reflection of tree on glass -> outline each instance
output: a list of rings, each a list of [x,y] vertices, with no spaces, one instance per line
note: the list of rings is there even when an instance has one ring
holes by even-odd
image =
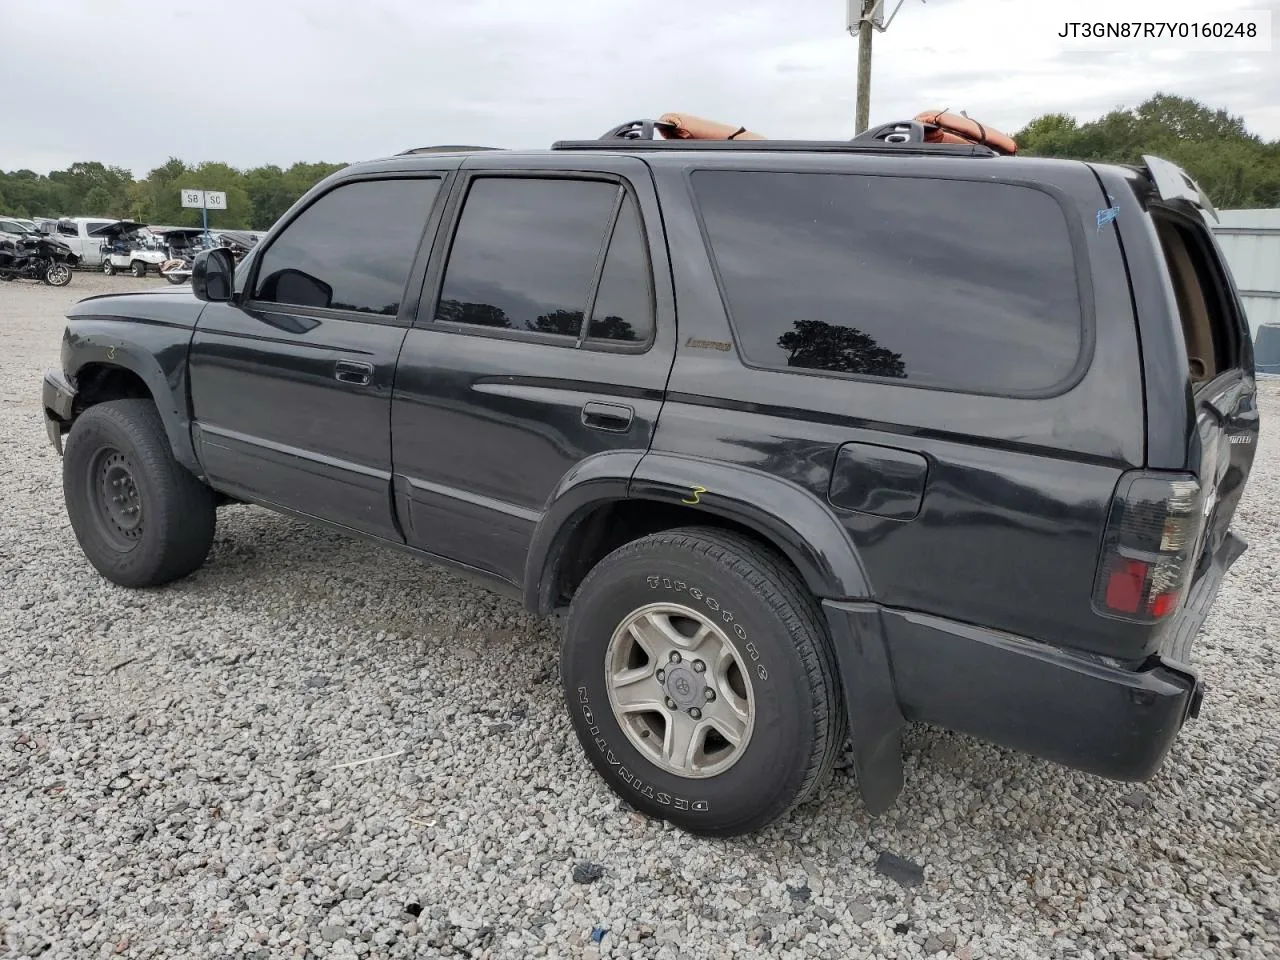
[[[793,367],[828,370],[891,378],[906,378],[906,372],[900,354],[879,346],[871,336],[856,328],[837,325],[818,320],[800,320],[793,323],[794,329],[781,335],[777,341],[779,347],[788,352],[787,365]]]
[[[436,319],[443,322],[464,323],[493,327],[511,327],[510,319],[504,310],[494,305],[489,304],[465,302],[451,299],[441,299],[436,314]]]
[[[583,310],[557,309],[547,314],[539,315],[534,322],[534,328],[537,332],[567,336],[576,338],[580,330],[583,317]]]
[[[637,342],[642,339],[631,324],[620,316],[612,315],[601,317],[596,317],[592,320],[588,332],[588,337],[592,339],[601,339],[626,342]]]

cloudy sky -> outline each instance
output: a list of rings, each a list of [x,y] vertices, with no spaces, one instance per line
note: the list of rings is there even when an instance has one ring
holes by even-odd
[[[50,170],[91,158],[145,172],[173,155],[189,161],[222,160],[240,166],[308,160],[353,161],[426,144],[453,143],[539,148],[560,137],[594,137],[618,122],[674,110],[741,124],[772,137],[845,138],[853,133],[856,41],[845,33],[846,0],[354,0],[267,0],[188,4],[46,0],[0,0],[0,89],[10,92],[0,115],[0,169]],[[907,0],[887,33],[875,35],[871,121],[897,120],[934,106],[960,110],[1010,132],[1044,111],[1066,111],[1088,120],[1118,106],[1132,106],[1157,89],[1200,99],[1244,117],[1251,130],[1269,139],[1280,139],[1280,45],[1254,53],[1142,49],[1102,52],[1068,48],[1056,35],[1064,22],[1097,13],[1111,20],[1149,17],[1153,0]],[[1228,20],[1234,10],[1270,10],[1273,30],[1280,30],[1280,0],[1155,0],[1164,17]]]

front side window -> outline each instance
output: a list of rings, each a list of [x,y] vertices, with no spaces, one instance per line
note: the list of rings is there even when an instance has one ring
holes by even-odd
[[[649,272],[635,203],[617,183],[555,178],[481,177],[472,182],[455,234],[436,312],[436,320],[578,339],[595,290],[588,335],[591,339],[630,342],[646,340],[650,329]]]
[[[320,197],[287,226],[261,257],[253,299],[283,305],[344,310],[388,316],[397,315],[408,276],[439,188],[438,178],[361,181],[342,185]]]
[[[77,237],[79,235],[76,224],[66,223],[60,223],[57,227],[58,234],[65,236]]]
[[[736,335],[745,360],[758,366],[858,375],[979,393],[1031,393],[1057,386],[1074,370],[1084,336],[1075,257],[1064,213],[1051,196],[1031,188],[991,182],[819,173],[699,171],[691,178]]]

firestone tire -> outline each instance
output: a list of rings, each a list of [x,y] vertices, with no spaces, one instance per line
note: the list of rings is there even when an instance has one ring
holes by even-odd
[[[125,399],[93,405],[76,419],[67,438],[63,467],[64,498],[72,528],[87,559],[103,576],[117,585],[134,588],[156,586],[188,576],[203,564],[213,541],[216,519],[214,491],[200,482],[174,459],[158,412],[151,400]]]
[[[561,679],[573,727],[591,763],[613,791],[638,810],[698,835],[741,836],[765,826],[812,797],[828,778],[846,738],[846,721],[833,653],[819,607],[796,573],[779,556],[744,537],[711,528],[684,528],[651,535],[618,548],[591,571],[574,597],[561,650]],[[710,718],[710,710],[728,701],[747,708],[737,747],[719,733],[728,726]],[[717,636],[728,671],[728,687],[719,668],[703,653]],[[694,729],[714,728],[685,750],[679,731],[693,717]],[[662,644],[675,635],[674,645],[687,653],[678,662]],[[693,706],[705,695],[705,709]]]

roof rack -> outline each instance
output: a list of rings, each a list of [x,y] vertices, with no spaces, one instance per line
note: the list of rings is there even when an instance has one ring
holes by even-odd
[[[596,151],[638,151],[796,152],[938,156],[952,156],[986,158],[1000,156],[986,146],[962,144],[906,143],[855,140],[847,141],[763,140],[746,141],[618,139],[610,141],[599,140],[565,140],[553,142],[551,150]]]
[[[453,152],[492,151],[503,149],[494,147],[463,145],[435,145],[408,149],[400,152],[395,156],[405,156],[419,154]]]
[[[985,158],[1000,156],[997,151],[981,143],[929,142],[925,124],[918,120],[886,124],[870,129],[850,140],[823,141],[750,139],[711,139],[673,135],[678,123],[668,122],[668,115],[659,120],[644,119],[631,121],[613,127],[596,140],[561,140],[552,144],[552,150],[580,150],[613,151],[622,150],[655,151],[685,150],[848,153],[960,156]]]

